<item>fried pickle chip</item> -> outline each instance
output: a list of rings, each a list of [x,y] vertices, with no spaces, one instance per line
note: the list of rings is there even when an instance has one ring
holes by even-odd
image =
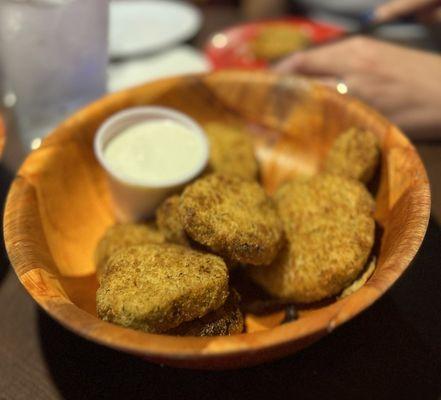
[[[135,245],[139,245],[151,243],[165,243],[165,236],[160,232],[154,226],[145,224],[125,223],[123,224],[117,224],[112,226],[108,229],[100,240],[95,251],[95,260],[97,276],[99,280],[106,267],[107,260],[112,255],[123,248]]]
[[[307,225],[301,227],[297,234],[289,237],[287,246],[271,266],[249,269],[252,279],[273,296],[299,303],[308,303],[321,300],[339,293],[353,281],[361,272],[368,258],[373,245],[375,224],[372,218],[366,215],[348,215],[345,219],[340,218],[339,220],[328,217],[312,216]]]
[[[319,175],[312,178],[290,182],[279,189],[275,196],[279,213],[283,221],[287,239],[287,244],[272,265],[265,268],[254,268],[249,271],[251,278],[270,294],[276,297],[300,303],[309,303],[321,300],[339,293],[353,281],[361,272],[370,254],[374,241],[375,222],[372,217],[374,202],[367,190],[359,182],[332,175]]]
[[[302,30],[297,27],[284,24],[275,25],[273,24],[263,28],[252,42],[251,45],[251,49],[255,57],[271,61],[280,58],[298,50],[304,49],[310,44],[310,40],[307,34]]]
[[[211,146],[209,163],[207,171],[239,176],[246,179],[257,179],[258,167],[254,152],[253,144],[251,138],[244,132],[242,132],[240,127],[223,123],[212,122],[204,125],[205,130]]]
[[[184,245],[184,246],[189,244],[189,242],[179,215],[179,210],[180,196],[174,195],[165,200],[159,207],[156,212],[156,221],[159,229],[169,242]]]
[[[185,322],[173,330],[168,332],[168,334],[183,336],[226,336],[234,334],[242,333],[244,328],[244,321],[243,316],[239,308],[240,298],[239,294],[234,289],[230,289],[230,294],[223,306],[199,319],[193,321]]]
[[[276,201],[278,212],[283,222],[285,231],[288,234],[295,233],[299,226],[307,224],[308,219],[315,214],[334,216],[337,218],[337,214],[347,213],[372,215],[375,205],[374,199],[362,184],[358,181],[331,174],[321,174],[308,178],[303,178],[290,181],[281,186],[274,195]]]
[[[351,128],[344,132],[336,139],[327,156],[325,163],[325,171],[341,176],[358,180],[364,183],[368,183],[372,178],[378,165],[380,157],[379,140],[372,132],[355,128]]]
[[[181,197],[179,212],[186,232],[192,239],[227,259],[235,262],[256,265],[267,265],[275,258],[283,243],[283,233],[282,224],[277,214],[273,202],[256,182],[242,179],[238,177],[216,174],[212,174],[196,181],[185,189]]]
[[[96,294],[98,316],[104,320],[123,326],[150,332],[165,332],[185,322],[200,318],[223,305],[228,295],[228,270],[222,259],[214,255],[201,253],[185,247],[172,244],[149,244],[121,249],[109,259],[106,272],[102,275],[101,284]]]

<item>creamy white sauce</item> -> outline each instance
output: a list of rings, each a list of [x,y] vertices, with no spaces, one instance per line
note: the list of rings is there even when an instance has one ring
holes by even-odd
[[[199,167],[206,153],[206,148],[203,139],[196,133],[183,125],[171,120],[162,120],[158,119],[134,124],[126,128],[112,139],[104,148],[104,157],[111,168],[116,173],[138,183],[157,184],[183,179]]]

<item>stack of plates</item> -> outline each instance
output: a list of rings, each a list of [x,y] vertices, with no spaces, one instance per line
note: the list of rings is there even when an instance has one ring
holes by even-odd
[[[118,61],[111,64],[109,68],[109,92],[158,78],[185,73],[205,71],[209,68],[204,56],[197,50],[189,46],[178,46],[193,37],[200,29],[202,22],[201,12],[191,4],[181,1],[155,0],[129,0],[119,1],[113,0],[110,6],[110,16],[109,51],[111,60]]]

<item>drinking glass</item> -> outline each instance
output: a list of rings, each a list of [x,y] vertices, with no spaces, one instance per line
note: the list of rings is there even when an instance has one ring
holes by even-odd
[[[106,87],[108,20],[108,0],[0,0],[0,95],[4,105],[13,113],[15,124],[23,146],[29,149],[39,147],[42,138],[59,122],[68,114],[105,93]]]

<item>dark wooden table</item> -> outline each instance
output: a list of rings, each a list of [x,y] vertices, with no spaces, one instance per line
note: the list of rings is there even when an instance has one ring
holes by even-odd
[[[243,398],[292,399],[296,398],[319,399],[353,398],[362,399],[441,399],[441,228],[437,221],[441,221],[441,143],[416,143],[430,174],[433,193],[433,214],[423,246],[409,269],[391,290],[369,309],[319,342],[297,354],[274,363],[237,371],[211,372],[180,370],[157,366],[140,359],[105,348],[89,342],[66,330],[40,310],[21,287],[3,251],[0,272],[0,400],[105,399],[236,399]],[[231,8],[206,11],[206,22],[201,36],[238,20],[240,16]],[[2,204],[12,175],[3,165],[0,169],[1,197]],[[6,159],[20,158],[10,144],[6,148]]]

